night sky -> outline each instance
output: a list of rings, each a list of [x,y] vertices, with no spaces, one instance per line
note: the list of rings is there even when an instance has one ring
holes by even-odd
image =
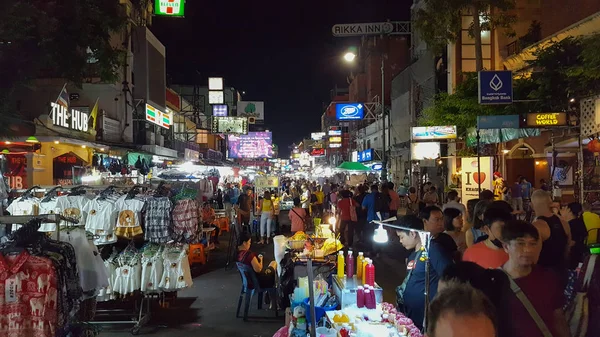
[[[273,132],[274,142],[280,149],[280,158],[289,155],[287,146],[320,129],[320,117],[324,110],[323,105],[330,102],[330,91],[336,84],[346,88],[346,79],[349,69],[340,58],[349,46],[357,45],[358,38],[333,38],[330,28],[337,23],[370,22],[408,20],[411,0],[347,0],[303,1],[218,1],[186,0],[186,17],[182,19],[155,17],[151,30],[167,48],[167,77],[170,83],[207,85],[208,76],[223,76],[227,85],[246,92],[244,100],[265,101],[265,124]]]

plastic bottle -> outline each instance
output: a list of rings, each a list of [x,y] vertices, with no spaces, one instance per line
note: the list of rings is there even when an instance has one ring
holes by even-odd
[[[357,280],[361,281],[362,279],[363,272],[364,256],[363,252],[359,252],[358,254],[357,261],[357,265],[356,270]]]
[[[342,278],[344,275],[344,260],[343,251],[339,251],[337,261],[337,274],[338,278]]]
[[[353,252],[350,250],[349,249],[346,264],[346,274],[347,278],[352,278],[354,275],[354,261]]]
[[[367,284],[366,283],[366,265],[367,267],[368,263],[370,260],[369,258],[365,258],[363,262],[363,265],[362,270],[363,268],[362,274],[362,278],[361,280],[363,285]]]
[[[365,289],[364,292],[364,296],[365,304],[364,306],[368,309],[372,308],[371,307],[371,303],[370,303],[372,299],[371,296],[370,291],[369,289]]]
[[[357,289],[357,307],[360,308],[364,307],[365,305],[365,297],[364,290],[363,286],[358,286]]]
[[[371,299],[372,307],[371,309],[376,309],[377,302],[376,301],[376,294],[374,288],[375,287],[370,286],[370,289],[372,300]]]
[[[366,276],[365,278],[366,284],[371,285],[369,286],[374,286],[375,282],[375,268],[371,260],[369,260],[369,262],[365,269]]]

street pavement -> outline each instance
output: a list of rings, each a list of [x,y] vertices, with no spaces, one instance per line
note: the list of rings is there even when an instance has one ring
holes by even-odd
[[[234,264],[232,268],[225,268],[227,247],[229,234],[225,233],[221,238],[221,247],[211,252],[208,264],[193,267],[194,284],[191,288],[178,292],[178,298],[172,301],[169,308],[154,307],[150,322],[140,331],[140,335],[167,336],[171,337],[188,336],[192,333],[204,337],[227,337],[231,336],[270,337],[284,324],[284,313],[280,311],[279,318],[275,318],[274,312],[266,309],[257,310],[257,296],[253,297],[249,313],[250,317],[247,323],[240,318],[236,318],[235,313],[241,286],[241,278]],[[380,256],[375,259],[376,281],[384,290],[384,300],[395,304],[395,288],[401,284],[406,271],[404,263],[406,252],[395,238],[390,237],[390,242],[381,246]],[[131,325],[101,326],[100,336],[122,337],[130,336]],[[260,246],[253,243],[253,251],[264,253],[266,262],[273,259],[273,244]],[[362,249],[360,244],[355,244],[355,252]],[[100,303],[99,308],[105,306]]]

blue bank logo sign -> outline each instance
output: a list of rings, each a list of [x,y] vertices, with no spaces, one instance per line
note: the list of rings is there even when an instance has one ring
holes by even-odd
[[[479,84],[478,82],[479,93],[478,96],[480,104],[509,104],[513,102],[513,92],[512,71],[480,71],[478,75]]]

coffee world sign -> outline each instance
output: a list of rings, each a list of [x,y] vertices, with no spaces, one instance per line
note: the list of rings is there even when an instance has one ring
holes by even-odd
[[[77,131],[84,132],[88,132],[89,126],[89,117],[88,113],[82,112],[76,109],[69,109],[55,102],[51,102],[51,118],[53,125],[62,127]]]
[[[542,112],[538,113],[528,113],[526,119],[528,127],[552,127],[565,126],[568,124],[567,118],[567,114],[564,112]]]

